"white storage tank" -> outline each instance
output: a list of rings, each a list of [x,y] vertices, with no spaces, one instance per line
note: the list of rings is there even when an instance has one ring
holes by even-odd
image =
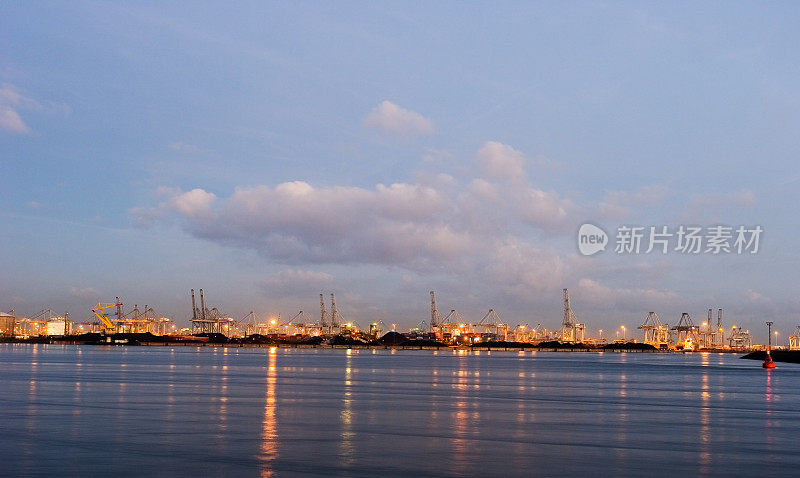
[[[68,325],[67,321],[62,317],[58,317],[47,321],[46,326],[46,335],[51,336],[63,336],[69,334]]]
[[[15,333],[15,318],[13,315],[1,312],[0,313],[0,336],[13,337]]]

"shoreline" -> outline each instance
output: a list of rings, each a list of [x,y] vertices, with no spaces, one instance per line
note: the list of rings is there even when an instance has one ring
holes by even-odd
[[[570,347],[539,347],[535,345],[515,346],[445,346],[423,345],[381,345],[375,344],[353,345],[308,344],[294,343],[228,343],[185,341],[144,341],[133,343],[101,343],[55,338],[29,340],[31,339],[1,338],[0,343],[23,344],[104,346],[108,347],[115,346],[136,347],[140,346],[151,347],[184,347],[213,348],[217,347],[230,348],[274,348],[322,349],[391,350],[423,350],[446,351],[451,350],[455,352],[464,351],[487,352],[561,352],[584,353],[655,353],[680,354],[715,353],[746,354],[751,351],[723,349],[711,349],[694,351],[649,349],[637,347],[612,347],[608,348]]]

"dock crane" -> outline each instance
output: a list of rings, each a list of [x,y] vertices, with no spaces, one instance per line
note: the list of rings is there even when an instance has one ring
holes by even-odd
[[[103,310],[108,309],[114,307],[121,307],[122,303],[118,301],[115,303],[99,303],[91,309],[95,316],[100,319],[101,329],[103,333],[113,333],[117,330],[114,324],[109,318],[106,314],[102,313]]]

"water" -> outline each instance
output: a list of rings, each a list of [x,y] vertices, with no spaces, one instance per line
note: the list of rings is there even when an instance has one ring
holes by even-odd
[[[317,476],[481,476],[646,475],[728,476],[794,474],[800,462],[796,448],[800,430],[800,366],[780,363],[771,373],[732,354],[543,353],[362,350],[60,346],[2,344],[0,350],[0,475],[90,475]]]

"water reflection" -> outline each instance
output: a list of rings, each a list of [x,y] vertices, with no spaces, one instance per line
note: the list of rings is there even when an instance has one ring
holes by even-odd
[[[340,455],[343,466],[351,466],[354,461],[354,447],[353,440],[354,436],[353,427],[352,392],[352,375],[353,371],[352,366],[352,349],[347,349],[346,355],[344,383],[344,393],[342,401],[342,409],[340,413],[341,430],[340,441]]]
[[[38,392],[38,368],[39,364],[36,359],[37,357],[39,345],[34,343],[32,353],[32,360],[30,363],[30,374],[28,388],[26,417],[25,426],[27,439],[23,441],[21,448],[23,455],[27,458],[34,454],[36,444],[32,438],[34,436],[37,426],[37,416],[39,411],[37,406]],[[26,460],[26,468],[29,469],[34,465]]]
[[[70,431],[70,435],[73,440],[78,440],[81,431],[82,425],[80,417],[83,409],[82,404],[83,400],[82,391],[82,384],[80,381],[76,381],[74,387],[73,406]]]
[[[627,441],[628,420],[627,391],[628,386],[626,373],[624,370],[620,373],[619,382],[618,396],[620,400],[619,405],[617,445],[615,452],[620,463],[621,470],[627,467],[626,463],[628,446]],[[622,352],[620,361],[624,364],[627,360],[627,355]]]
[[[227,435],[227,429],[228,395],[228,366],[224,364],[221,368],[221,383],[218,395],[219,399],[218,420],[218,424],[220,443],[220,447],[224,450],[227,445],[227,440],[225,439]]]
[[[772,375],[773,369],[766,369],[765,407],[766,409],[765,434],[766,443],[770,452],[773,450],[774,440],[774,434],[777,430],[774,429],[779,425],[776,419],[773,415],[773,405],[774,401],[773,398]]]
[[[520,360],[517,361],[518,367],[516,385],[517,383],[517,409],[515,425],[513,436],[513,446],[514,468],[519,469],[525,466],[525,459],[529,446],[526,439],[528,426],[526,419],[526,414],[528,406],[528,400],[526,400],[527,380],[525,370],[526,362],[524,358],[525,351],[520,351],[518,354]]]
[[[705,475],[711,473],[711,435],[710,426],[711,422],[710,413],[710,394],[708,369],[704,368],[701,378],[701,398],[700,417],[699,454],[700,474]],[[709,363],[709,359],[708,354],[704,354],[701,363],[703,367],[708,367]]]
[[[277,347],[270,347],[268,355],[268,359],[265,402],[264,411],[264,418],[262,424],[262,429],[261,452],[259,456],[261,476],[265,478],[273,476],[272,463],[278,456],[278,440],[277,419],[276,415],[277,407],[276,394],[277,372]]]
[[[469,358],[466,354],[464,350],[458,350],[457,370],[453,372],[456,379],[453,384],[453,388],[456,390],[455,401],[455,409],[451,416],[455,437],[453,440],[453,461],[454,465],[453,472],[457,475],[464,475],[467,471],[467,458],[470,452],[467,438],[467,434],[470,427],[468,406],[469,406],[468,388],[469,378],[468,376],[469,372],[467,367]]]

